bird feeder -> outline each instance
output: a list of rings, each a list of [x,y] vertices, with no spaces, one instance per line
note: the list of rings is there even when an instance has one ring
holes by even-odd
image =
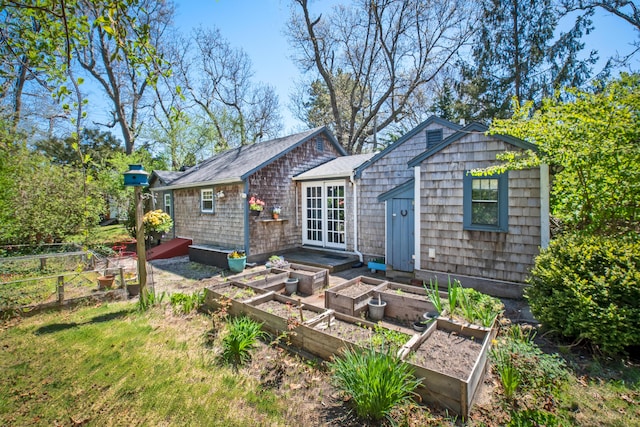
[[[148,177],[148,172],[144,171],[142,165],[129,165],[129,170],[123,174],[124,176],[124,186],[149,186]]]

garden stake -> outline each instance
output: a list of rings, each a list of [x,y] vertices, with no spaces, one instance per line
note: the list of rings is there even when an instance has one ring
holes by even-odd
[[[298,303],[300,318],[300,322],[303,323],[304,321],[303,317],[303,313],[301,300],[302,299],[298,298]]]

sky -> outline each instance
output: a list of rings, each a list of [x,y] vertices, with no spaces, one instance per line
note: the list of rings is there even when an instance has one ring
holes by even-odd
[[[255,75],[253,79],[273,86],[278,94],[285,125],[285,133],[297,130],[303,125],[293,117],[288,107],[295,84],[301,77],[300,71],[290,58],[290,46],[284,32],[290,13],[291,0],[176,0],[176,26],[184,32],[188,32],[193,28],[201,25],[205,27],[217,27],[232,46],[243,49],[251,59]],[[631,52],[630,43],[639,37],[631,25],[621,19],[599,11],[595,20],[596,29],[584,39],[586,43],[585,50],[597,49],[602,59],[617,52],[622,54]],[[331,4],[341,3],[337,0],[317,0],[311,2],[310,10],[315,14],[328,9]]]

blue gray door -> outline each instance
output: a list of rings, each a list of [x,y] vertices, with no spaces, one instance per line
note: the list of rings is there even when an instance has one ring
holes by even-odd
[[[413,258],[414,248],[414,203],[413,198],[392,198],[387,201],[387,264],[390,264],[393,270],[399,271],[410,272],[414,270],[414,262]]]

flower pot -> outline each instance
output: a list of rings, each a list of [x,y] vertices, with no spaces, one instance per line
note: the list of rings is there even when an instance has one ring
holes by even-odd
[[[229,258],[228,256],[228,262],[229,268],[232,272],[239,273],[243,271],[246,265],[246,255],[245,257],[237,258]]]
[[[387,303],[386,301],[382,301],[378,299],[372,299],[368,301],[369,317],[372,321],[381,321],[384,317],[384,313]]]
[[[98,284],[99,290],[110,289],[113,284],[115,279],[115,275],[107,275],[105,276],[99,276],[98,279]]]
[[[426,330],[429,325],[430,325],[431,321],[425,320],[420,320],[413,323],[413,329],[418,332],[422,332]]]
[[[261,211],[257,210],[250,210],[250,214],[251,216],[255,216],[256,217],[260,215]]]
[[[133,297],[139,295],[140,291],[140,284],[127,284],[126,288],[127,288],[128,295]]]
[[[287,295],[291,295],[297,292],[297,290],[299,279],[297,278],[288,278],[285,283],[285,291]]]
[[[279,214],[277,213],[272,213],[272,218],[275,219],[279,219]]]

